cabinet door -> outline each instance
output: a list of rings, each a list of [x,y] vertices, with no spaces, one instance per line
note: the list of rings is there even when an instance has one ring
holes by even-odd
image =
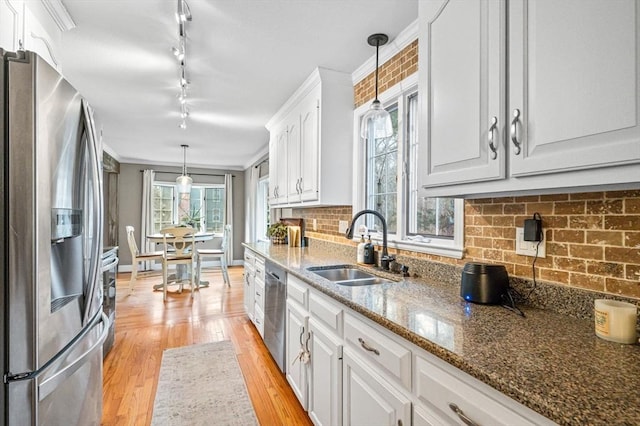
[[[396,389],[365,362],[361,360],[347,348],[343,348],[343,424],[348,425],[364,425],[399,426],[411,424],[411,403],[408,397]]]
[[[301,163],[299,188],[301,201],[310,201],[317,200],[319,191],[318,185],[319,161],[319,92],[313,91],[305,100],[302,106],[301,112],[300,131],[300,155]]]
[[[424,166],[421,183],[426,186],[438,186],[450,184],[498,179],[505,177],[506,153],[502,136],[503,130],[505,73],[504,69],[505,37],[505,1],[497,0],[466,1],[456,0],[448,1],[444,0],[439,2],[419,2],[419,74],[421,91],[419,120],[420,136],[419,162]]]
[[[308,343],[309,336],[308,331],[308,314],[295,306],[292,302],[288,301],[287,304],[286,343],[286,378],[305,411],[308,407],[307,364],[305,364],[298,358],[301,348],[305,348]]]
[[[287,188],[288,202],[291,203],[300,201],[300,193],[299,184],[301,177],[300,172],[301,168],[300,161],[300,117],[299,110],[295,109],[286,119],[287,127],[287,159],[288,163],[287,167],[288,171]]]
[[[254,289],[253,280],[251,274],[252,271],[248,268],[244,268],[244,294],[243,296],[244,308],[247,315],[253,322],[254,318],[254,303],[255,305],[254,296]]]
[[[23,36],[24,14],[23,1],[17,0],[5,0],[0,2],[0,47],[13,52],[17,51],[20,46],[20,42],[24,43]]]
[[[320,323],[311,318],[309,322],[310,337],[309,348],[311,356],[309,381],[310,385],[309,404],[308,411],[311,419],[315,425],[338,426],[342,424],[342,345],[340,339],[328,330],[322,327]]]
[[[636,0],[537,0],[531,1],[517,0],[509,2],[509,119],[514,120],[513,111],[518,110],[520,115],[515,123],[515,137],[521,149],[515,147],[510,136],[508,141],[511,151],[511,175],[522,176],[636,163],[640,160],[640,2]]]
[[[269,174],[269,199],[270,205],[283,204],[287,202],[287,149],[287,127],[283,125],[275,131],[270,149],[269,158],[270,165]]]

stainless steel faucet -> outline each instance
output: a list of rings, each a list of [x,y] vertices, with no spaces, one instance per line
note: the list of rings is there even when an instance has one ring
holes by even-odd
[[[353,229],[355,225],[356,220],[361,216],[365,214],[371,214],[379,218],[382,224],[383,230],[383,242],[382,255],[380,261],[380,265],[382,269],[389,270],[389,266],[391,262],[395,260],[395,256],[391,256],[388,254],[387,243],[387,226],[385,218],[378,212],[374,210],[366,209],[358,212],[353,216],[350,226],[347,229],[345,236],[348,240],[353,238]]]

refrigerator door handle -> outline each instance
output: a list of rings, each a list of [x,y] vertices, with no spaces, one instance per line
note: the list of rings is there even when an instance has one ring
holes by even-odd
[[[101,317],[103,325],[102,333],[95,343],[81,355],[70,364],[51,377],[44,381],[38,386],[39,390],[38,394],[40,402],[56,389],[63,382],[72,375],[84,364],[86,360],[94,354],[97,350],[101,349],[109,331],[109,318],[103,313],[101,313]],[[99,324],[98,322],[88,329],[91,329]]]
[[[95,184],[92,192],[93,198],[93,222],[92,237],[91,258],[94,262],[90,265],[89,282],[91,286],[88,290],[86,299],[87,303],[85,307],[84,318],[84,322],[88,321],[89,317],[92,313],[91,309],[94,295],[98,282],[98,274],[101,267],[101,255],[102,242],[98,235],[98,230],[101,229],[102,219],[101,209],[102,199],[102,186],[99,172],[101,168],[98,156],[98,149],[91,109],[84,99],[82,101],[82,108],[89,154],[91,165],[91,178]]]
[[[90,330],[98,324],[100,319],[105,323],[107,330],[110,322],[103,312],[101,312],[96,314],[89,325],[88,325],[65,346],[64,348],[48,361],[42,365],[39,369],[15,374],[10,372],[5,373],[3,377],[3,382],[6,384],[17,381],[29,380],[33,379],[47,371],[50,367],[64,355],[70,351],[77,343],[80,340],[86,336]],[[103,329],[103,335],[100,336],[100,340],[107,337]]]

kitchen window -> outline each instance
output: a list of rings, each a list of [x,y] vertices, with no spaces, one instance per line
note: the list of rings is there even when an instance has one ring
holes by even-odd
[[[387,138],[361,140],[357,131],[354,135],[356,142],[356,156],[360,159],[356,172],[354,198],[354,213],[365,208],[379,211],[387,220],[389,246],[407,250],[461,258],[463,246],[463,201],[458,199],[430,197],[420,184],[421,168],[425,158],[420,157],[421,149],[417,131],[418,105],[417,75],[413,75],[381,94],[379,98],[390,114],[395,134]],[[361,118],[369,107],[369,102],[354,111],[354,128],[359,130]],[[368,214],[363,220],[369,230],[381,231],[380,221]],[[381,236],[372,231],[372,239],[381,240]],[[353,235],[356,239],[360,238],[357,227]]]
[[[158,233],[162,228],[176,224],[186,224],[200,230],[211,232],[222,233],[225,222],[225,189],[223,184],[199,185],[193,185],[190,194],[177,194],[174,183],[167,183],[155,182],[154,187],[154,233]]]

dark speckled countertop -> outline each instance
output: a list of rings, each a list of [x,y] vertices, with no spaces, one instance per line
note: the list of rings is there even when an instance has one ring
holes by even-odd
[[[640,346],[618,344],[595,337],[593,321],[572,318],[550,311],[524,307],[525,319],[501,307],[480,305],[464,302],[459,295],[459,287],[438,277],[406,278],[396,283],[357,287],[343,287],[324,279],[306,269],[313,266],[356,263],[336,252],[314,247],[298,248],[262,243],[244,245],[278,264],[314,287],[418,346],[471,375],[559,424],[640,424]]]

